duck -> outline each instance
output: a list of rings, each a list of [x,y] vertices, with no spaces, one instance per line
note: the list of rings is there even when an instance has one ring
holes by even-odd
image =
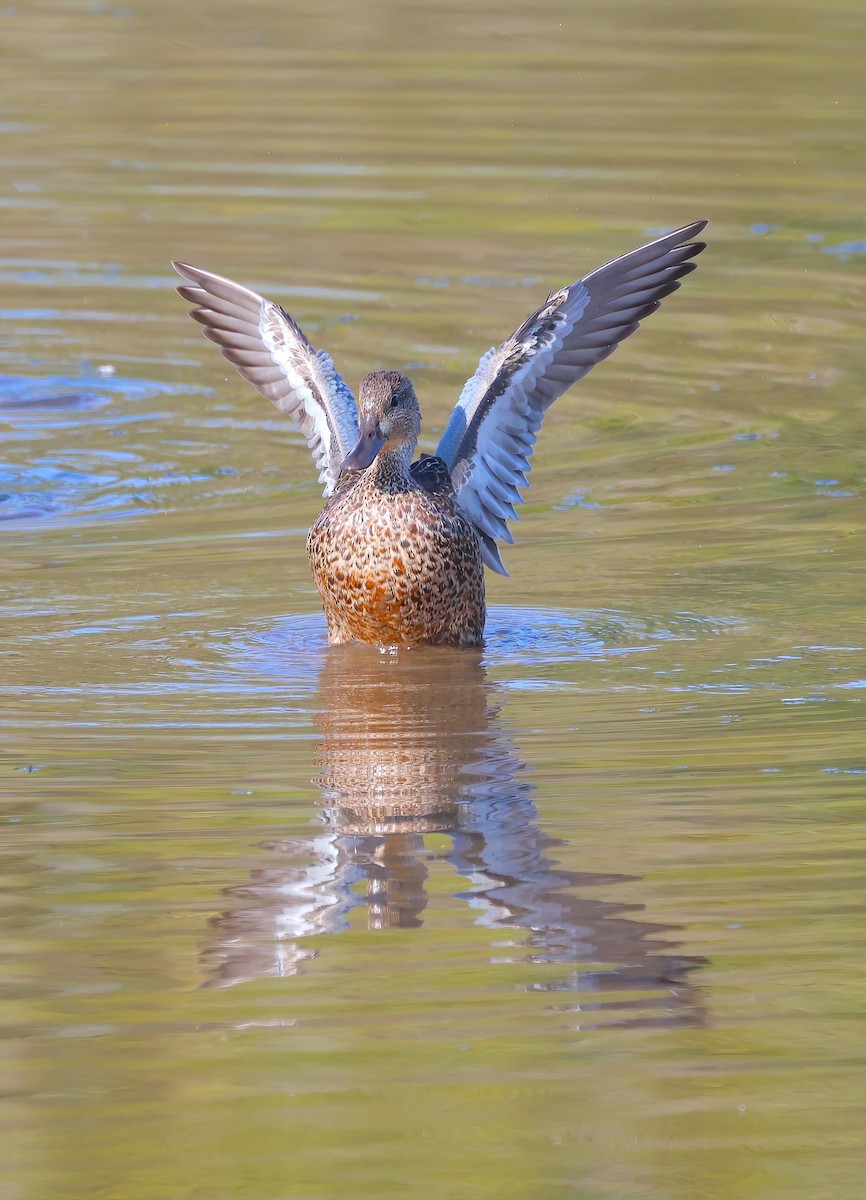
[[[325,350],[315,349],[294,319],[278,304],[230,279],[180,261],[171,263],[183,280],[176,290],[192,307],[190,315],[243,377],[293,421],[307,439],[326,501],[306,540],[313,579],[322,600],[330,646],[359,641],[385,649],[426,645],[479,646],[483,641],[486,613],[485,568],[507,576],[500,547],[514,542],[511,530],[545,412],[565,392],[616,349],[682,282],[707,244],[696,239],[708,222],[700,219],[639,246],[555,292],[501,344],[488,350],[463,388],[434,454],[413,459],[421,430],[421,406],[410,378],[395,369],[370,372],[361,381],[357,401]]]

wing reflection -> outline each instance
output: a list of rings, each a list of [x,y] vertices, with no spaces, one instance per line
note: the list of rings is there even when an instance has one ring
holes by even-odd
[[[233,907],[213,922],[216,940],[206,953],[209,986],[220,986],[260,977],[297,974],[322,949],[317,936],[346,929],[354,910],[364,909],[368,929],[422,925],[429,863],[446,861],[469,888],[458,893],[477,912],[476,921],[502,933],[495,943],[497,959],[561,964],[569,969],[557,980],[532,986],[564,994],[558,1007],[575,1013],[574,1023],[586,1027],[593,1010],[631,1009],[639,1023],[701,1021],[701,1006],[687,976],[701,960],[677,955],[670,928],[639,920],[641,908],[594,899],[591,890],[629,877],[568,872],[550,854],[559,843],[541,831],[523,763],[509,734],[501,727],[478,651],[441,648],[380,655],[365,647],[348,645],[328,651],[321,674],[316,783],[322,792],[322,828],[318,833],[266,845],[278,863],[255,871],[248,884],[228,890]],[[448,835],[444,849],[431,849],[432,833]]]

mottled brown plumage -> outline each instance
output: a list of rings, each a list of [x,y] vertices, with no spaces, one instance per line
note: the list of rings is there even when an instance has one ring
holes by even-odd
[[[420,409],[410,381],[397,372],[376,372],[364,378],[360,389],[361,433],[358,445],[345,461],[335,493],[327,501],[308,538],[308,552],[314,580],[322,598],[331,645],[357,640],[380,645],[456,644],[475,645],[482,641],[485,616],[485,594],[480,542],[472,524],[457,507],[445,465],[425,457],[412,470],[412,457],[420,429]]]

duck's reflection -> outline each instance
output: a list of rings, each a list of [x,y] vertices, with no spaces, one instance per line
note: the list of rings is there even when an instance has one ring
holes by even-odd
[[[687,977],[699,960],[676,955],[669,928],[636,920],[640,908],[593,899],[592,889],[625,877],[570,872],[549,855],[558,843],[540,830],[530,784],[510,735],[499,725],[479,652],[441,648],[381,655],[365,647],[349,645],[328,651],[321,674],[317,778],[323,799],[322,830],[316,835],[267,845],[280,862],[254,872],[249,884],[229,890],[234,906],[212,923],[218,939],[207,951],[208,983],[219,986],[267,976],[296,974],[320,951],[314,937],[346,928],[353,909],[365,908],[368,928],[420,926],[427,902],[426,885],[429,863],[444,860],[461,878],[461,897],[477,911],[476,922],[521,936],[496,938],[496,956],[571,967],[560,980],[534,985],[543,990],[582,993],[563,1009],[628,1008],[633,990],[640,1021],[700,1021],[700,1005]],[[447,834],[443,849],[426,834]]]

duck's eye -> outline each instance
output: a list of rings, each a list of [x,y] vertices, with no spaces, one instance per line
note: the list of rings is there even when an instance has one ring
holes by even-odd
[[[390,405],[391,408],[396,408],[400,403],[400,399],[399,394],[395,394],[391,396]]]

